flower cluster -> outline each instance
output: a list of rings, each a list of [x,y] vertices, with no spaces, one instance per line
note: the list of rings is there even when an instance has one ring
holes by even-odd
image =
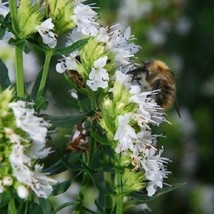
[[[163,179],[166,178],[169,172],[164,168],[169,160],[160,156],[164,150],[156,148],[156,136],[151,134],[151,125],[158,125],[164,121],[166,121],[163,110],[153,98],[159,91],[142,91],[142,87],[138,85],[133,85],[130,76],[124,73],[133,66],[132,59],[140,47],[134,44],[132,35],[129,27],[123,32],[116,26],[106,28],[102,27],[89,20],[90,27],[87,29],[93,29],[89,34],[82,26],[77,24],[77,28],[74,28],[67,43],[69,45],[83,38],[88,38],[88,42],[84,46],[67,56],[64,56],[56,66],[56,70],[60,73],[71,70],[75,70],[81,77],[85,88],[94,92],[99,92],[102,98],[97,98],[100,102],[95,110],[100,111],[99,123],[104,130],[111,145],[117,154],[119,154],[126,160],[124,166],[129,162],[131,166],[133,175],[139,170],[144,171],[145,177],[141,176],[141,180],[147,180],[146,188],[150,197],[156,192],[158,187],[162,188],[163,184]],[[84,19],[85,16],[80,16],[79,19]],[[141,187],[145,186],[141,181]],[[84,22],[79,20],[79,23],[86,23]]]
[[[37,196],[47,198],[52,190],[52,184],[55,184],[55,180],[50,178],[42,172],[42,166],[35,161],[46,157],[50,152],[50,148],[46,148],[47,127],[50,125],[41,118],[35,115],[34,110],[29,106],[32,104],[21,101],[12,102],[12,98],[13,94],[12,90],[8,89],[0,93],[0,99],[1,103],[0,106],[1,124],[0,128],[1,132],[1,137],[0,145],[1,149],[0,154],[0,193],[1,193],[15,189],[20,198],[26,198],[32,190]]]
[[[75,70],[82,76],[85,83],[91,90],[96,91],[100,88],[105,89],[111,84],[114,74],[116,68],[121,68],[124,72],[129,66],[131,61],[130,60],[139,49],[140,47],[136,45],[132,42],[130,42],[133,38],[129,27],[122,33],[119,29],[112,30],[111,28],[109,33],[108,30],[110,29],[101,27],[97,32],[96,36],[90,36],[88,42],[85,46],[81,48],[77,51],[73,52],[68,56],[64,56],[64,57],[56,66],[56,70],[60,73],[71,70]],[[69,45],[76,41],[78,37],[80,40],[84,36],[79,33],[77,35],[77,29],[74,29],[69,38],[70,42],[66,43]]]
[[[158,125],[165,120],[163,109],[157,105],[152,97],[157,92],[153,91],[149,92],[142,92],[140,87],[136,85],[135,86],[130,84],[128,76],[118,71],[115,76],[115,84],[112,89],[110,94],[105,97],[102,107],[102,118],[100,121],[101,126],[106,130],[108,138],[114,147],[116,153],[118,153],[126,157],[132,165],[134,171],[136,170],[143,169],[145,173],[145,178],[149,181],[146,186],[149,196],[152,196],[156,191],[158,187],[162,188],[163,184],[163,179],[166,178],[169,172],[165,169],[165,165],[169,160],[160,156],[163,150],[164,149],[158,150],[156,147],[156,136],[152,135],[151,132],[150,124],[154,125]]]
[[[68,0],[64,1],[52,0],[48,0],[44,2],[42,7],[38,1],[20,0],[17,11],[17,26],[14,27],[14,31],[15,35],[17,35],[19,39],[25,39],[29,37],[33,34],[37,32],[41,35],[43,43],[47,45],[51,48],[55,48],[57,44],[57,36],[66,32],[67,31],[77,27],[78,31],[84,35],[96,35],[99,27],[97,21],[97,13],[88,5],[82,4],[83,0],[78,1],[76,0]],[[0,3],[0,15],[6,16],[9,11],[9,7],[4,4]]]

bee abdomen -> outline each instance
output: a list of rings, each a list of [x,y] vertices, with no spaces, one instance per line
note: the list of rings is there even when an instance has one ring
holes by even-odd
[[[169,85],[167,81],[165,80],[161,80],[159,79],[154,82],[152,90],[158,90],[160,91],[156,94],[155,99],[158,105],[159,105],[163,108],[168,108],[172,106],[174,102],[175,98],[175,89],[174,85]]]

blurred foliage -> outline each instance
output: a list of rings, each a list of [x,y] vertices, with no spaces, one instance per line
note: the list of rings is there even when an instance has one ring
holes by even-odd
[[[214,165],[214,134],[213,130],[214,116],[214,74],[213,70],[214,42],[214,15],[213,11],[214,5],[214,1],[190,0],[137,0],[138,4],[143,8],[140,15],[137,17],[137,12],[130,9],[132,4],[137,1],[92,0],[91,3],[96,2],[96,6],[100,7],[101,21],[104,25],[112,25],[116,23],[122,23],[127,26],[131,26],[132,32],[138,40],[135,42],[143,47],[138,54],[138,62],[157,58],[165,61],[175,73],[177,86],[177,102],[181,112],[181,119],[179,119],[174,109],[167,111],[167,118],[173,125],[165,124],[155,130],[155,133],[164,133],[167,138],[160,138],[158,145],[164,145],[165,149],[165,156],[171,158],[172,162],[168,168],[172,173],[168,178],[167,183],[187,182],[186,186],[167,194],[148,204],[152,209],[153,213],[164,214],[171,213],[178,214],[182,213],[195,214],[200,213],[209,214],[213,213],[214,206],[212,200],[214,196],[214,174],[211,167]],[[69,112],[73,112],[72,100],[69,96],[68,87],[63,84],[63,77],[55,72],[55,63],[53,63],[53,73],[50,77],[51,86],[50,91],[64,108]],[[211,197],[206,197],[208,186],[213,190]],[[62,143],[66,144],[66,138],[61,138]],[[66,102],[62,101],[66,98]]]

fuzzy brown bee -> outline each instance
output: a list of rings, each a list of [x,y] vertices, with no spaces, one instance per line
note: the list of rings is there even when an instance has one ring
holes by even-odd
[[[68,70],[67,73],[70,78],[75,82],[77,86],[81,88],[84,87],[84,80],[82,76],[77,72],[79,71],[73,70]],[[81,63],[81,59],[80,56],[76,56],[75,58],[78,63]]]
[[[158,105],[159,105],[163,108],[166,109],[174,105],[174,106],[180,118],[180,114],[178,109],[176,106],[176,91],[174,74],[173,73],[165,63],[159,60],[154,60],[149,62],[148,62],[137,68],[128,72],[129,74],[133,74],[133,76],[132,80],[137,82],[142,88],[147,91],[154,90],[159,90],[159,92],[155,95],[155,99]]]
[[[77,86],[81,88],[84,87],[84,81],[82,76],[75,70],[71,70],[67,71],[69,77],[75,82]]]

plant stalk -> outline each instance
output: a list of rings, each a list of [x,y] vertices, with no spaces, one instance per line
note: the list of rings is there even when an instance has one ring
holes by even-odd
[[[82,208],[84,200],[84,199],[87,189],[90,179],[90,175],[88,171],[85,171],[83,176],[83,180],[82,181],[80,190],[78,198],[78,202],[75,208],[72,213],[75,214],[81,214],[82,212]],[[90,167],[93,161],[94,154],[95,148],[95,142],[93,138],[91,136],[89,144],[89,152],[88,163],[88,167]]]
[[[15,65],[16,71],[16,83],[17,93],[18,97],[23,98],[25,97],[24,82],[23,65],[23,53],[22,48],[21,48],[17,46],[16,45],[15,49],[16,67]]]
[[[51,50],[49,50],[45,52],[45,60],[43,69],[42,76],[39,88],[37,95],[37,97],[42,96],[46,85],[48,74],[50,63],[53,53],[53,51]]]
[[[12,198],[11,197],[9,204],[9,214],[17,214],[17,212],[14,199]]]
[[[122,174],[119,172],[117,172],[116,175],[116,186],[117,190],[116,203],[116,214],[123,214],[123,195],[122,180]]]

